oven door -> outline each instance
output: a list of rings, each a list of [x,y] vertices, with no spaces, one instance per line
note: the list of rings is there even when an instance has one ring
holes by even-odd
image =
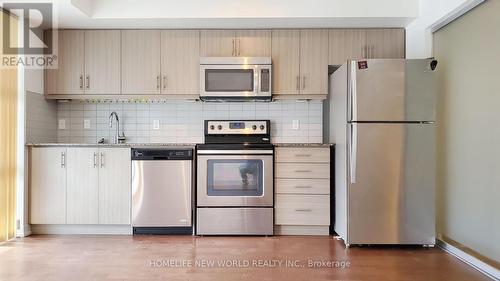
[[[229,98],[241,99],[256,98],[271,98],[271,93],[270,83],[271,79],[271,69],[270,65],[200,65],[200,97],[205,100]]]
[[[252,155],[248,154],[226,155],[217,154],[209,155],[200,154],[197,159],[197,207],[212,207],[216,206],[221,207],[244,207],[273,206],[273,155]]]

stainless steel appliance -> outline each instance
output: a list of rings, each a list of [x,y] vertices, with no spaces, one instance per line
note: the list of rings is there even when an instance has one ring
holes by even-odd
[[[205,144],[197,145],[197,173],[196,234],[201,235],[273,235],[273,216],[273,167],[274,149],[270,141],[270,120],[227,121],[219,120],[206,120],[205,125]]]
[[[216,101],[220,100],[229,101],[238,101],[253,100],[268,101],[272,99],[271,90],[272,72],[271,57],[200,57],[200,98],[205,101]]]
[[[162,148],[133,148],[132,153],[132,225],[134,234],[193,234],[192,221],[192,209],[193,149],[177,148],[168,149]]]
[[[335,231],[344,241],[347,246],[354,244],[404,244],[435,245],[435,100],[437,92],[435,70],[437,61],[430,60],[373,60],[349,61],[333,73],[330,79],[330,141],[336,144],[335,167]]]

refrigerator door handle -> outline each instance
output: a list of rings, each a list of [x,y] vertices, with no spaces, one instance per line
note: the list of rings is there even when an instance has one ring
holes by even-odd
[[[357,85],[356,79],[357,81],[356,73],[356,69],[357,65],[356,61],[352,61],[351,64],[350,86],[351,92],[351,121],[358,121],[357,118]]]
[[[352,122],[351,127],[351,131],[350,152],[350,162],[349,160],[350,166],[350,181],[351,185],[356,183],[357,163],[357,124]]]

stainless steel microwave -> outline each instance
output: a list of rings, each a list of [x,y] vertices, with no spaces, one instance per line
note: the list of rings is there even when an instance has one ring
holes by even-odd
[[[270,101],[272,97],[272,90],[271,86],[272,76],[272,65],[270,57],[200,57],[200,99],[206,101]]]

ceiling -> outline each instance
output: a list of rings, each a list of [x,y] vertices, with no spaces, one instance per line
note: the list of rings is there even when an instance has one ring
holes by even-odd
[[[52,0],[54,5],[58,28],[118,28],[122,29],[145,28],[298,28],[337,27],[405,27],[419,16],[419,0],[273,0]],[[48,2],[39,0],[21,1],[5,1],[0,2]]]

